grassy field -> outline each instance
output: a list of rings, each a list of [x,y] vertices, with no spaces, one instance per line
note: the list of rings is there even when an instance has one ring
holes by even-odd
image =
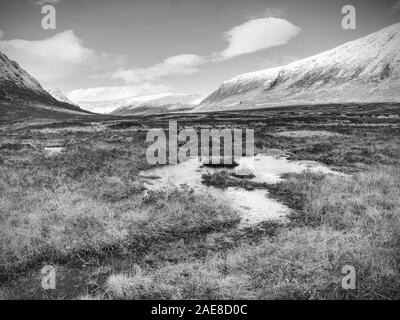
[[[204,115],[179,115],[179,125],[200,128],[206,127],[249,127],[255,129],[257,152],[280,152],[295,160],[316,160],[349,175],[333,176],[307,172],[285,175],[283,181],[275,185],[259,184],[244,179],[239,183],[223,173],[203,177],[204,182],[223,188],[229,186],[264,189],[266,193],[289,206],[293,211],[288,224],[268,222],[242,230],[235,228],[240,216],[229,204],[213,198],[213,194],[199,194],[188,188],[171,188],[157,192],[147,190],[139,172],[150,167],[145,158],[146,147],[145,134],[149,127],[166,127],[173,115],[153,117],[52,122],[43,122],[35,124],[17,123],[1,128],[0,149],[0,299],[296,299],[400,299],[400,147],[399,106],[352,106],[316,107],[265,111],[257,110],[257,114],[234,112]],[[57,270],[57,290],[41,290],[41,267],[48,264],[55,265]],[[358,273],[356,290],[342,290],[342,270],[345,265],[353,265]],[[44,150],[45,145],[62,144],[65,149],[59,154],[50,157]]]

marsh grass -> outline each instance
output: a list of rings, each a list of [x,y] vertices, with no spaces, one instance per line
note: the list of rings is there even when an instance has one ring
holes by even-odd
[[[400,189],[399,168],[385,167],[366,173],[360,173],[347,181],[333,176],[323,176],[308,172],[288,176],[286,181],[280,183],[277,188],[288,198],[295,196],[298,200],[295,204],[299,210],[292,220],[291,226],[279,229],[277,235],[263,240],[257,244],[243,244],[223,252],[212,252],[202,260],[180,262],[173,264],[167,263],[156,269],[140,270],[139,275],[119,274],[111,275],[103,292],[103,298],[130,299],[151,299],[155,298],[172,299],[308,299],[387,299],[400,298],[400,239],[399,235],[400,223],[398,196]],[[341,281],[344,275],[340,272],[345,265],[352,265],[356,268],[357,290],[346,291],[341,288]]]
[[[228,228],[238,222],[238,215],[225,203],[221,203],[206,194],[198,194],[187,188],[153,192],[145,190],[139,172],[149,167],[145,158],[146,146],[143,135],[125,131],[125,125],[116,124],[115,131],[71,132],[55,131],[46,134],[23,130],[16,138],[8,138],[0,152],[0,258],[1,272],[18,279],[26,270],[39,268],[44,263],[56,263],[74,276],[69,263],[75,259],[86,262],[77,271],[84,280],[82,292],[71,291],[69,298],[98,299],[400,299],[400,231],[399,215],[400,148],[398,129],[362,128],[338,126],[333,134],[317,137],[273,134],[280,131],[301,130],[315,130],[314,125],[284,123],[271,128],[264,124],[255,131],[257,151],[274,148],[284,150],[293,160],[315,160],[345,171],[356,172],[351,178],[327,176],[306,172],[284,176],[285,180],[276,185],[251,186],[244,179],[236,179],[224,173],[202,177],[205,183],[223,187],[267,188],[269,193],[295,210],[287,226],[275,226],[273,232],[262,232],[260,225],[239,235]],[[18,139],[48,140],[54,138],[72,142],[57,156],[47,157],[37,150],[19,144]],[[354,265],[357,277],[357,290],[345,291],[341,287],[343,265]],[[5,280],[0,291],[0,298],[20,298],[19,290]],[[104,257],[89,268],[85,267],[89,257]],[[37,289],[28,281],[26,285],[30,292]],[[322,125],[318,129],[331,131],[330,127]],[[110,252],[113,259],[106,258]]]
[[[371,166],[375,165],[378,163],[382,165],[395,166],[400,164],[400,133],[398,128],[362,127],[339,126],[336,128],[325,127],[333,134],[307,135],[303,135],[287,134],[293,132],[298,132],[298,130],[290,131],[285,130],[281,131],[274,128],[257,128],[255,134],[255,142],[256,150],[260,152],[271,149],[277,149],[286,150],[291,160],[311,160],[320,162],[337,170],[352,173],[362,170],[369,170]],[[324,126],[319,126],[320,129],[325,129]],[[305,130],[310,127],[304,126]],[[280,136],[280,132],[285,133]],[[317,130],[318,127],[312,130]]]
[[[1,206],[7,208],[9,214],[1,216],[1,259],[0,264],[3,270],[10,270],[41,261],[62,261],[80,254],[100,254],[106,250],[112,250],[118,252],[125,252],[132,248],[143,248],[149,243],[159,240],[165,240],[183,237],[206,230],[216,230],[225,225],[234,224],[237,219],[237,215],[228,205],[212,201],[210,195],[195,195],[186,190],[169,190],[152,196],[152,201],[148,200],[150,196],[144,196],[140,193],[125,200],[117,205],[104,201],[88,198],[78,191],[71,191],[66,188],[60,188],[54,191],[42,190],[26,196],[17,206],[5,200],[1,202]]]
[[[150,243],[187,236],[208,230],[213,230],[237,223],[238,215],[228,205],[215,200],[208,194],[195,194],[189,189],[171,189],[160,192],[146,192],[142,182],[138,177],[138,172],[148,166],[144,156],[144,150],[137,147],[114,149],[94,149],[76,146],[51,158],[36,154],[32,156],[31,162],[12,169],[6,166],[0,167],[0,239],[0,269],[9,274],[44,261],[49,262],[63,261],[86,255],[101,255],[109,251],[125,253],[131,250],[143,250]]]
[[[236,175],[223,170],[224,171],[209,172],[203,173],[201,179],[202,177],[202,183],[208,186],[213,186],[218,188],[222,188],[235,187],[242,188],[247,190],[262,189],[266,189],[268,186],[268,184],[260,182],[255,182],[250,179],[254,177],[251,175],[245,177]]]

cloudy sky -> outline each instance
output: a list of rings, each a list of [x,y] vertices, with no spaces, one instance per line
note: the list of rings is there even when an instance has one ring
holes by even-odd
[[[318,53],[400,21],[400,0],[212,0],[21,0],[0,0],[0,50],[17,62],[40,81],[44,87],[58,87],[73,99],[91,101],[116,99],[167,92],[209,94],[225,80],[242,73],[285,64]],[[355,5],[357,16],[357,30],[345,30],[341,28],[342,7],[347,4]],[[42,17],[42,6],[51,3],[56,7],[56,30],[43,30],[41,25]]]

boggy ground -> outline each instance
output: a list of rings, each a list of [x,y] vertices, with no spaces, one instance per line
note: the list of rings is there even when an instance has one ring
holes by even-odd
[[[91,120],[83,121],[43,122],[27,127],[25,123],[16,123],[3,127],[0,144],[0,297],[12,299],[178,299],[400,299],[400,214],[399,210],[400,176],[399,105],[369,105],[362,108],[354,106],[322,106],[257,110],[257,114],[234,112],[214,114],[162,115],[154,117]],[[180,126],[203,127],[249,127],[255,129],[257,152],[280,152],[295,160],[317,160],[351,176],[330,176],[308,172],[287,175],[276,185],[257,185],[249,180],[236,180],[223,173],[206,178],[206,182],[223,187],[230,185],[246,188],[262,188],[293,209],[289,224],[266,222],[245,230],[235,229],[240,217],[228,204],[212,199],[212,194],[198,194],[187,188],[173,189],[157,192],[146,191],[139,171],[150,167],[145,158],[145,132],[149,128],[169,125],[167,120],[177,118]],[[57,267],[57,290],[44,291],[41,287],[41,267],[51,263]],[[342,270],[345,265],[353,265],[358,273],[356,290],[342,290]],[[43,151],[44,146],[62,144],[65,148],[59,155],[49,156]]]

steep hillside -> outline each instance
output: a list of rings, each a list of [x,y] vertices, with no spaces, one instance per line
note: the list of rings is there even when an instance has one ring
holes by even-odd
[[[87,114],[88,112],[83,110],[76,106],[63,102],[57,100],[45,90],[42,87],[37,80],[30,75],[15,62],[9,59],[7,56],[0,52],[0,116],[1,120],[12,120],[24,118],[49,117],[60,116],[60,114]]]
[[[398,23],[362,38],[345,44],[325,52],[284,66],[240,75],[223,83],[220,88],[207,97],[194,111],[218,111],[232,109],[262,108],[287,105],[359,102],[400,102],[400,23]]]
[[[66,103],[77,106],[77,105],[72,102],[59,88],[51,88],[45,90],[51,94],[55,99],[61,102],[65,102]]]

